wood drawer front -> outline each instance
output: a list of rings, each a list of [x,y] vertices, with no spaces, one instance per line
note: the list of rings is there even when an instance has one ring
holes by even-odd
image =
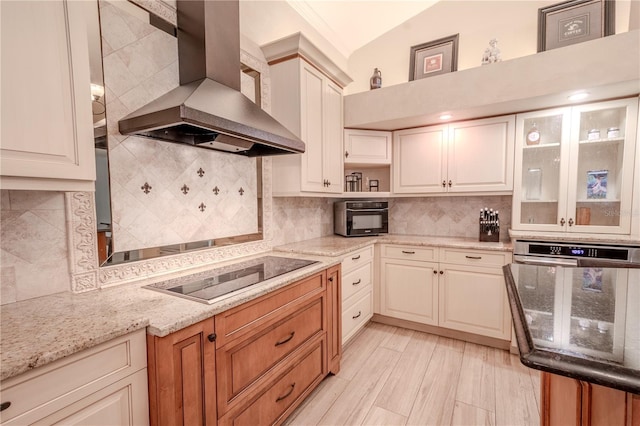
[[[347,274],[343,275],[342,282],[342,301],[345,301],[361,289],[370,285],[371,283],[371,273],[372,267],[371,262],[369,262]]]
[[[373,246],[370,246],[363,249],[356,251],[349,254],[343,259],[342,265],[342,269],[343,273],[347,273],[364,264],[371,261],[373,258]]]
[[[440,257],[440,262],[464,265],[489,266],[501,267],[511,262],[511,252],[490,251],[472,250],[445,248],[441,248]]]
[[[311,303],[305,305],[295,313],[257,336],[252,336],[231,346],[219,349],[217,357],[218,407],[220,414],[224,414],[235,397],[249,386],[254,383],[276,364],[310,339],[323,331],[323,298],[319,298]]]
[[[437,261],[438,255],[438,247],[423,247],[409,246],[387,245],[382,245],[382,257],[396,259],[423,261]]]
[[[372,292],[366,292],[363,296],[355,301],[353,305],[347,307],[343,307],[342,320],[342,331],[343,343],[347,341],[358,329],[372,317]]]
[[[291,360],[289,370],[277,380],[264,388],[266,391],[253,400],[246,408],[231,411],[219,419],[218,425],[269,425],[282,423],[286,418],[325,376],[325,339],[319,339],[308,347],[301,355]]]
[[[265,326],[276,322],[281,318],[297,309],[296,305],[316,296],[326,290],[326,270],[313,276],[292,284],[274,293],[261,297],[220,314],[216,315],[215,319],[218,348],[224,345],[231,339],[239,338],[248,333],[255,333],[256,328]]]
[[[72,403],[141,369],[146,368],[146,356],[145,329],[137,331],[72,355],[2,382],[2,402],[11,402],[11,405],[0,413],[0,422],[4,422],[35,409],[41,410],[43,416],[58,411],[61,407]]]

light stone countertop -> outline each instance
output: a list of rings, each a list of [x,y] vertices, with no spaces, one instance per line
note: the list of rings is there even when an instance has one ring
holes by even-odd
[[[480,242],[476,239],[459,237],[447,237],[387,234],[378,236],[348,238],[336,235],[307,240],[275,247],[275,251],[313,255],[339,257],[372,244],[379,243],[420,246],[437,246],[453,248],[486,250],[511,252],[513,248],[511,242]]]
[[[154,282],[149,280],[78,294],[69,292],[59,293],[2,306],[0,312],[0,381],[139,329],[147,327],[147,333],[162,337],[236,306],[340,263],[341,259],[336,258],[295,254],[266,252],[213,264],[198,270],[211,269],[267,255],[299,258],[319,261],[314,264],[219,298],[215,303],[206,304],[141,287]],[[190,281],[188,274],[184,281]]]
[[[481,243],[474,239],[401,235],[384,236],[348,238],[337,236],[330,236],[277,247],[271,252],[265,252],[213,264],[188,271],[192,274],[267,255],[273,255],[313,260],[317,263],[219,298],[215,303],[206,304],[144,288],[141,286],[169,279],[175,280],[174,276],[143,280],[132,284],[121,285],[80,294],[65,292],[5,305],[0,308],[0,381],[142,328],[147,328],[147,333],[162,337],[224,311],[340,263],[343,255],[375,243],[389,243],[422,246],[442,246],[460,248],[505,251],[512,251],[511,243]],[[193,279],[184,275],[185,282]]]

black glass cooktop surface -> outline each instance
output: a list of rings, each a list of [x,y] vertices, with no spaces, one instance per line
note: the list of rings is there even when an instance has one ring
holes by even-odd
[[[227,266],[214,269],[201,273],[178,278],[145,286],[147,288],[206,303],[210,303],[214,300],[226,295],[298,269],[308,266],[318,262],[309,260],[274,256],[264,256]]]

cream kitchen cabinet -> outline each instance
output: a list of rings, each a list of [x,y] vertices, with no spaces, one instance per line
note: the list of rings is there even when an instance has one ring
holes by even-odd
[[[502,252],[440,248],[439,281],[439,326],[456,330],[503,340],[511,340],[511,318],[502,270],[502,266],[511,262],[511,253]]]
[[[302,193],[343,193],[342,118],[342,88],[304,59],[297,57],[270,66],[272,89],[272,115],[305,142],[306,151],[302,154],[273,157],[273,195],[298,195]]]
[[[372,245],[363,249],[354,251],[346,255],[342,263],[342,276],[341,280],[342,290],[342,341],[343,345],[349,341],[373,316],[373,275],[374,247]]]
[[[511,320],[501,267],[511,261],[511,254],[506,252],[430,247],[399,246],[383,244],[381,248],[381,315],[503,340],[511,340]]]
[[[149,413],[147,379],[147,359],[145,343],[145,330],[141,330],[115,339],[6,380],[2,382],[2,411],[0,411],[0,422],[4,425],[43,424],[64,424],[75,425],[98,424],[139,425],[149,424]]]
[[[432,325],[438,325],[438,277],[437,248],[427,248],[408,246],[399,246],[382,244],[381,249],[381,261],[380,265],[381,277],[380,311],[382,315]]]
[[[387,165],[391,164],[392,132],[354,129],[344,129],[344,161],[345,165],[350,164],[361,165],[359,164],[372,165],[374,164]]]
[[[519,114],[517,120],[515,185],[512,216],[513,229],[517,231],[549,231],[594,234],[629,234],[631,227],[631,206],[634,187],[634,158],[636,146],[636,132],[638,112],[638,97],[578,106],[571,108],[562,108]]]
[[[2,50],[1,138],[0,155],[0,188],[5,189],[20,189],[94,191],[95,163],[89,63],[88,32],[92,24],[97,29],[97,3],[56,0],[31,2],[9,1],[0,3]]]
[[[393,136],[393,192],[401,194],[504,192],[513,190],[514,140],[515,117],[512,115],[500,117],[396,131]]]

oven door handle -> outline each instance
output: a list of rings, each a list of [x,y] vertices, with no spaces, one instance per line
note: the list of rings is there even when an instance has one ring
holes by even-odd
[[[577,263],[577,259],[551,258],[547,257],[537,257],[518,255],[513,255],[514,263],[535,265],[552,266],[569,266],[576,267],[578,262]]]
[[[374,208],[366,209],[368,208],[358,209],[351,209],[347,208],[346,211],[351,212],[385,212],[389,210],[385,208]]]

